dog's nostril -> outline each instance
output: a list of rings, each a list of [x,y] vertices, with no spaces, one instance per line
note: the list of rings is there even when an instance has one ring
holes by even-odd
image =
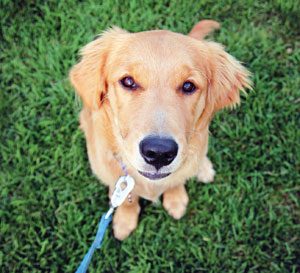
[[[157,154],[153,151],[145,151],[145,156],[149,158],[153,158],[156,157]]]
[[[175,153],[168,153],[167,152],[166,157],[168,160],[173,160],[174,156],[177,156],[173,154]]]
[[[140,152],[144,159],[147,163],[153,165],[157,170],[164,166],[168,165],[174,160],[177,155],[178,151],[178,146],[176,142],[172,139],[170,138],[164,138],[156,136],[149,136],[151,137],[147,137],[141,141],[140,146]]]

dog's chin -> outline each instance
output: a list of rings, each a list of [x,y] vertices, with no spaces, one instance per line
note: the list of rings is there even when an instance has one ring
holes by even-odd
[[[150,172],[146,172],[138,171],[141,175],[151,180],[159,180],[164,178],[170,175],[172,173],[164,173]]]

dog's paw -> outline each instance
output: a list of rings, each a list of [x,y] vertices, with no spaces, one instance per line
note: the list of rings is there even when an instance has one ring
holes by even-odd
[[[115,214],[113,218],[113,229],[115,238],[121,241],[125,239],[134,231],[137,226],[138,222],[138,218],[140,210],[140,206],[130,207],[125,207],[119,206],[121,207],[118,207]]]
[[[199,171],[198,175],[197,176],[198,180],[204,183],[210,183],[214,181],[215,171],[212,167],[211,169],[203,170]]]
[[[182,186],[182,190],[178,191],[172,189],[164,193],[163,198],[163,207],[165,208],[169,215],[178,220],[179,219],[185,214],[187,206],[189,199],[187,194],[184,188],[184,186]]]
[[[201,165],[197,176],[198,180],[204,183],[209,183],[213,182],[215,174],[215,169],[214,171],[213,166],[210,160],[206,157],[201,163]]]

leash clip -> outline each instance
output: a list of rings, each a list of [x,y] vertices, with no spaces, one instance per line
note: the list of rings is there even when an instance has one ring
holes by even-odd
[[[129,194],[132,190],[134,186],[135,182],[133,178],[131,176],[127,175],[125,176],[121,176],[116,183],[114,191],[111,197],[110,208],[106,214],[104,219],[108,219],[111,214],[113,213],[114,209],[122,204],[125,200]]]

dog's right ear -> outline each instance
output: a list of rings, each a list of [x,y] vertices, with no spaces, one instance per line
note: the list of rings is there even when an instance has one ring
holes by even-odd
[[[98,38],[88,44],[80,50],[80,55],[82,56],[81,61],[72,68],[70,72],[70,80],[75,89],[83,101],[84,105],[89,108],[95,110],[99,108],[107,92],[107,86],[105,76],[105,68],[107,59],[110,51],[113,47],[113,43],[116,37],[127,32],[123,30],[115,27],[105,32]]]

